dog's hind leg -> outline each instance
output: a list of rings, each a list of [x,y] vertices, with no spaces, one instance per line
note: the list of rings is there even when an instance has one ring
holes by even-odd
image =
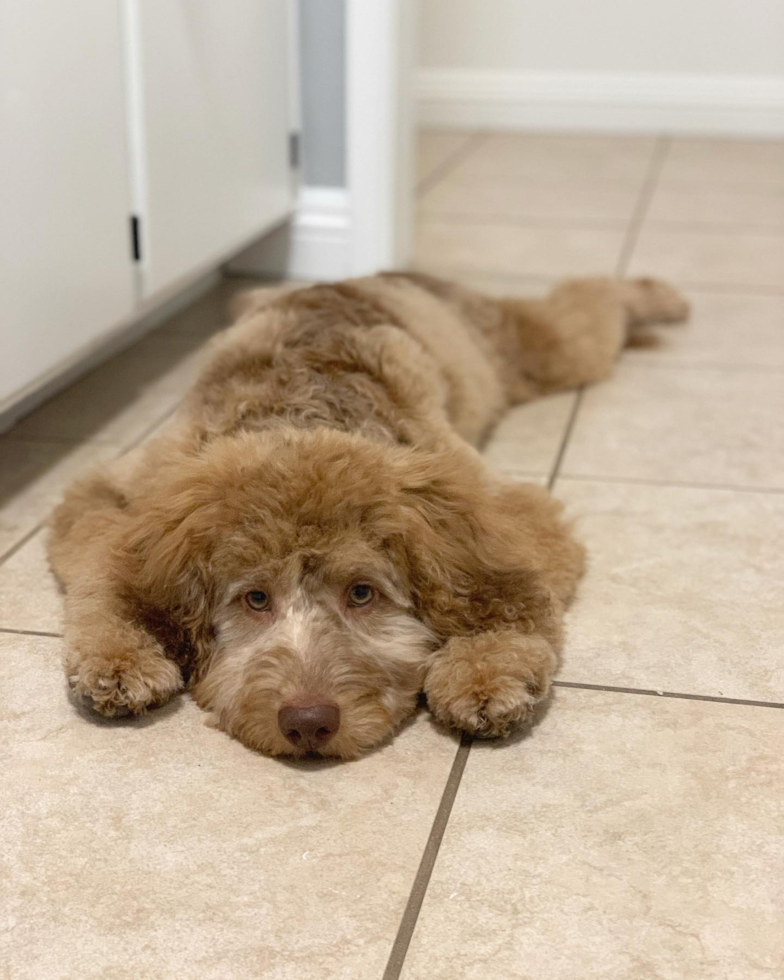
[[[531,301],[507,299],[499,301],[505,314],[513,319],[512,328],[506,334],[516,349],[509,352],[519,366],[519,373],[510,395],[512,401],[524,401],[535,395],[567,389],[604,380],[610,375],[621,348],[632,342],[635,328],[658,322],[677,322],[688,317],[688,304],[675,289],[663,282],[651,279],[617,280],[605,278],[568,281],[558,286],[545,299]]]
[[[671,284],[658,279],[643,277],[612,282],[619,289],[629,329],[654,324],[683,322],[689,316],[689,303]]]

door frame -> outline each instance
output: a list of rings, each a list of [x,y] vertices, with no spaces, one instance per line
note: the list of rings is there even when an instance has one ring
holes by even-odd
[[[233,258],[228,267],[229,273],[315,281],[334,280],[407,265],[410,257],[413,222],[414,174],[414,85],[416,0],[344,0],[345,180],[342,187],[300,185],[294,211],[286,223]],[[293,64],[294,74],[299,75],[299,64]]]
[[[410,257],[413,216],[414,158],[414,124],[415,0],[346,0],[346,175],[349,217],[349,275],[359,275],[406,264]]]

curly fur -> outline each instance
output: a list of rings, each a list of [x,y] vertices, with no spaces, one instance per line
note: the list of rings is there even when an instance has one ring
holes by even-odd
[[[542,488],[505,481],[487,471],[476,449],[506,407],[546,393],[603,379],[638,325],[684,318],[686,304],[669,286],[653,281],[586,280],[563,284],[543,301],[494,300],[439,280],[413,274],[386,275],[290,292],[257,289],[243,298],[235,325],[217,339],[203,374],[166,430],[137,451],[73,485],[52,521],[50,560],[66,587],[67,675],[74,691],[102,714],[141,713],[187,686],[220,727],[250,746],[270,754],[298,753],[277,728],[280,707],[326,701],[340,708],[340,728],[322,751],[348,759],[386,739],[413,709],[423,689],[434,714],[443,724],[484,736],[507,735],[547,692],[562,642],[562,616],[583,571],[584,551],[561,520],[560,508]],[[366,608],[354,608],[346,597],[356,583],[371,585],[373,598]],[[255,612],[243,598],[256,588],[270,595],[270,608]]]

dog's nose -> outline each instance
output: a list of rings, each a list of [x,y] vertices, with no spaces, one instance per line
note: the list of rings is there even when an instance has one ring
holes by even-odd
[[[290,705],[282,707],[278,714],[279,729],[285,738],[296,747],[312,750],[318,750],[327,744],[338,731],[340,723],[340,711],[337,705],[326,703],[306,706]]]

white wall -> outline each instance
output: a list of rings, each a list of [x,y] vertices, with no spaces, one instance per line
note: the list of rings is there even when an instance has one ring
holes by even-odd
[[[420,0],[420,99],[424,121],[473,125],[555,125],[651,128],[784,132],[784,2],[780,0],[485,0]]]

